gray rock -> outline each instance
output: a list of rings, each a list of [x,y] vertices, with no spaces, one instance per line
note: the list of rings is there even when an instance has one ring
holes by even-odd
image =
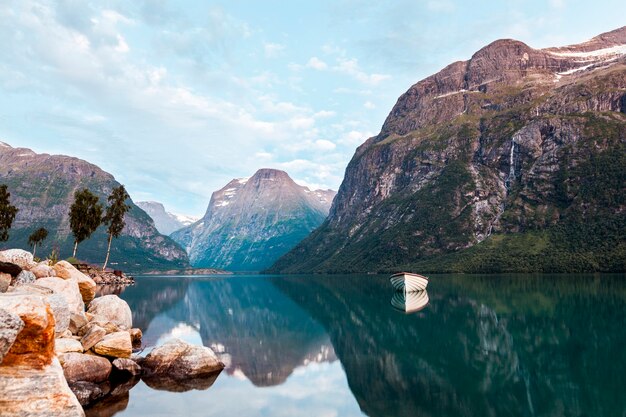
[[[60,294],[53,293],[46,297],[49,303],[54,315],[55,319],[55,334],[60,335],[66,332],[69,326],[70,320],[70,313],[66,302],[64,297]]]
[[[20,317],[10,312],[0,308],[0,364],[4,356],[10,349],[18,334],[23,328],[24,324]]]
[[[12,284],[16,286],[35,283],[36,279],[35,275],[31,272],[26,270],[21,271],[14,280]]]
[[[130,308],[127,303],[116,295],[107,295],[94,299],[89,306],[88,313],[95,315],[94,320],[99,320],[103,319],[116,325],[121,329],[128,330],[132,328],[132,314]]]
[[[188,379],[204,377],[218,373],[224,368],[224,364],[220,361],[212,350],[208,347],[192,345],[178,339],[174,339],[152,350],[140,364],[143,370],[144,375],[152,377],[157,376],[174,380],[178,380],[182,381]]]

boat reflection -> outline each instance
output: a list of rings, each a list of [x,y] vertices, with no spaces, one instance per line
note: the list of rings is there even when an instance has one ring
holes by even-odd
[[[428,291],[424,290],[423,291],[411,292],[402,292],[396,291],[391,300],[391,306],[398,311],[408,314],[416,313],[424,309],[429,303]]]

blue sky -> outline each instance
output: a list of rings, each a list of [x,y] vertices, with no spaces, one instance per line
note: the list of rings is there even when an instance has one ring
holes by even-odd
[[[338,188],[355,147],[377,132],[398,96],[414,83],[456,60],[467,59],[479,48],[498,38],[516,38],[536,48],[576,43],[626,24],[623,1],[583,1],[561,0],[525,1],[398,0],[385,2],[358,0],[273,1],[63,0],[0,0],[0,139],[13,146],[28,147],[36,151],[77,156],[101,166],[126,185],[134,200],[158,200],[175,212],[200,216],[205,210],[212,192],[236,177],[250,176],[260,167],[284,168],[298,183],[316,188]]]

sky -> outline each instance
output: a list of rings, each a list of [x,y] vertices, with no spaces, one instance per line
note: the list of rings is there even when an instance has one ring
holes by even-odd
[[[377,133],[398,97],[413,84],[454,61],[468,59],[477,50],[498,38],[515,38],[537,48],[577,43],[626,24],[624,1],[523,0],[400,0],[388,1],[350,0],[231,0],[227,1],[171,0],[0,0],[0,141],[39,152],[70,155],[92,162],[115,176],[127,188],[134,201],[151,200],[163,202],[169,211],[201,217],[213,192],[232,179],[251,176],[259,168],[284,169],[297,183],[314,188],[339,188],[346,167],[357,146]]]

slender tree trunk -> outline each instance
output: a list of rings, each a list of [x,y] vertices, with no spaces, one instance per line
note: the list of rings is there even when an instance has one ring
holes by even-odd
[[[33,257],[35,257],[36,252],[36,248],[37,244],[35,243],[34,242],[33,249]]]
[[[109,260],[111,244],[112,240],[112,234],[109,234],[108,244],[107,253],[105,261],[103,268],[103,271],[107,270],[106,269],[107,264]]]
[[[73,253],[72,257],[75,258],[77,250],[78,241],[75,241],[74,250],[73,248]]]

